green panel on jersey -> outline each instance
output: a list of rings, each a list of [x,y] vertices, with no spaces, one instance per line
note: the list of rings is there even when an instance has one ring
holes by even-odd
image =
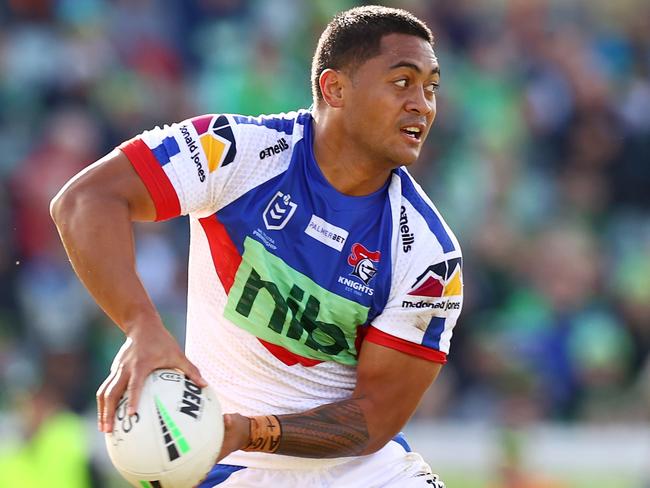
[[[281,346],[298,355],[314,359],[352,365],[357,363],[355,343],[357,326],[367,321],[369,308],[335,294],[321,287],[305,275],[296,271],[279,258],[267,251],[263,245],[254,239],[247,237],[244,243],[244,254],[228,297],[224,315],[235,324],[265,341]]]

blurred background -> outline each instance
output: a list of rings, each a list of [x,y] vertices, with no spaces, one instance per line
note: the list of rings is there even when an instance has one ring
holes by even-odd
[[[414,172],[458,236],[465,253],[465,307],[454,336],[450,360],[407,429],[414,447],[421,451],[450,488],[650,487],[650,10],[649,0],[404,0],[377,3],[407,8],[428,22],[435,35],[442,74],[437,120]],[[272,113],[310,106],[309,66],[318,36],[333,13],[360,3],[349,0],[83,0],[2,0],[0,10],[0,487],[122,487],[107,460],[101,435],[96,431],[94,395],[123,339],[120,332],[100,312],[74,277],[48,213],[48,202],[69,177],[141,130],[203,113]],[[138,269],[169,327],[183,341],[188,233],[185,218],[161,224],[140,225],[137,229]]]

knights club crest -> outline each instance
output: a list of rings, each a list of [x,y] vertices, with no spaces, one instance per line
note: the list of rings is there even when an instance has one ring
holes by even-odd
[[[291,201],[291,195],[278,191],[275,195],[269,202],[263,213],[263,218],[265,225],[268,230],[278,230],[283,229],[295,212],[297,207],[297,204]]]
[[[380,251],[370,251],[362,245],[358,243],[354,243],[351,249],[351,253],[348,257],[347,261],[353,268],[351,275],[357,277],[366,285],[370,282],[377,272],[377,267],[376,263],[378,263],[381,255]]]

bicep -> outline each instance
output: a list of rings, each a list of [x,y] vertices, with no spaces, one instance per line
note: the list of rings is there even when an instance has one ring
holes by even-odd
[[[110,201],[119,200],[128,205],[130,218],[134,221],[152,221],[156,219],[156,210],[152,199],[147,189],[125,154],[120,149],[114,149],[112,152],[85,168],[69,180],[52,202],[52,209],[56,206],[58,202],[67,197],[91,198]]]
[[[411,355],[380,345],[366,341],[361,350],[357,371],[357,383],[353,396],[364,402],[364,413],[371,437],[376,439],[379,443],[386,442],[396,434],[414,413],[424,393],[436,378],[442,368],[442,364]]]

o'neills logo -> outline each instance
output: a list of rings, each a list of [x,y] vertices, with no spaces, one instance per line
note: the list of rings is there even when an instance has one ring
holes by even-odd
[[[353,266],[352,276],[359,278],[366,285],[370,282],[377,272],[377,268],[375,264],[379,262],[381,254],[379,251],[369,251],[362,245],[358,243],[354,243],[351,249],[351,253],[348,257],[347,261],[349,265]]]
[[[402,242],[403,252],[407,253],[411,250],[411,246],[414,242],[414,234],[410,232],[410,229],[408,225],[408,217],[407,212],[405,206],[401,206],[400,217],[399,223]]]
[[[266,148],[259,152],[259,159],[263,159],[270,156],[278,154],[283,151],[289,149],[289,145],[284,138],[280,138],[275,145]]]

